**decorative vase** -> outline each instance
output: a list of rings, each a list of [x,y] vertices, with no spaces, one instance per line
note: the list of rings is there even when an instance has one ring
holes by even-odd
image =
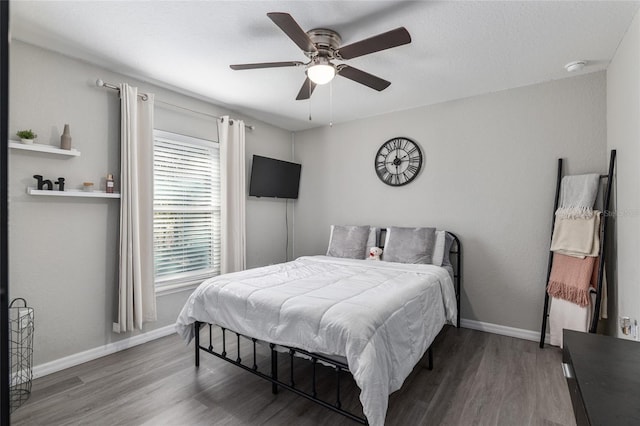
[[[63,134],[62,132],[61,139],[61,149],[70,150],[71,148],[71,139],[72,139],[70,134],[69,125],[65,123]]]
[[[34,139],[29,139],[21,138],[21,143],[26,144],[32,144],[34,143]]]

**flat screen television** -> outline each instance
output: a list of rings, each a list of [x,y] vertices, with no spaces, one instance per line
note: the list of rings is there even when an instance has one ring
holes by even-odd
[[[294,163],[256,155],[254,155],[252,165],[250,181],[249,195],[259,197],[271,197],[289,199],[298,199],[299,184],[301,169],[301,164]]]

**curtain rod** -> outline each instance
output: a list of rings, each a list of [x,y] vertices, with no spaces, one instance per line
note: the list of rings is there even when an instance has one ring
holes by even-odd
[[[188,108],[178,105],[167,102],[157,99],[155,99],[155,102],[163,104],[184,110],[218,119],[222,119],[222,117]],[[115,90],[120,91],[119,87],[113,84],[107,83],[100,79],[96,79],[96,86],[100,87],[104,87]],[[148,99],[148,95],[145,93],[138,93],[138,95],[141,99],[146,101]],[[254,130],[256,126],[244,124],[245,128],[250,130]],[[233,124],[233,120],[229,119],[230,123]]]

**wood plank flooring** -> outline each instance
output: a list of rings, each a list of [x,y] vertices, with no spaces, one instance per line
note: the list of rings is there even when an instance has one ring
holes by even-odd
[[[11,416],[12,425],[307,425],[353,425],[357,423],[284,390],[272,396],[270,383],[203,352],[200,369],[194,367],[193,344],[187,346],[176,334],[47,376],[34,381],[31,398]],[[434,342],[434,370],[426,369],[426,357],[417,365],[400,390],[390,396],[386,425],[575,425],[570,399],[562,372],[560,349],[550,347],[540,350],[536,343],[472,330],[446,327]],[[351,379],[346,384],[342,399],[343,405],[359,411],[359,391]],[[327,388],[333,378],[328,372],[319,382],[319,388]],[[280,371],[288,378],[288,364],[282,355]],[[307,368],[307,362],[296,362],[296,371]],[[267,371],[269,360],[265,358],[258,365]]]

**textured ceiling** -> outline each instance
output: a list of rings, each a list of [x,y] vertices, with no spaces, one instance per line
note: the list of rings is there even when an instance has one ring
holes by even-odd
[[[124,74],[178,89],[289,130],[298,130],[357,119],[571,76],[605,69],[638,9],[639,2],[605,1],[477,1],[471,2],[395,1],[100,1],[11,1],[11,37],[95,63]],[[339,32],[345,45],[404,25],[412,36],[411,44],[353,59],[346,63],[393,82],[384,92],[378,92],[339,76],[329,85],[317,87],[310,101],[296,101],[295,97],[305,77],[303,68],[281,68],[241,71],[230,70],[229,64],[253,62],[306,61],[305,57],[293,42],[266,16],[266,12],[286,12],[291,14],[305,31],[321,26]],[[577,59],[588,60],[587,68],[569,75],[562,66]]]

